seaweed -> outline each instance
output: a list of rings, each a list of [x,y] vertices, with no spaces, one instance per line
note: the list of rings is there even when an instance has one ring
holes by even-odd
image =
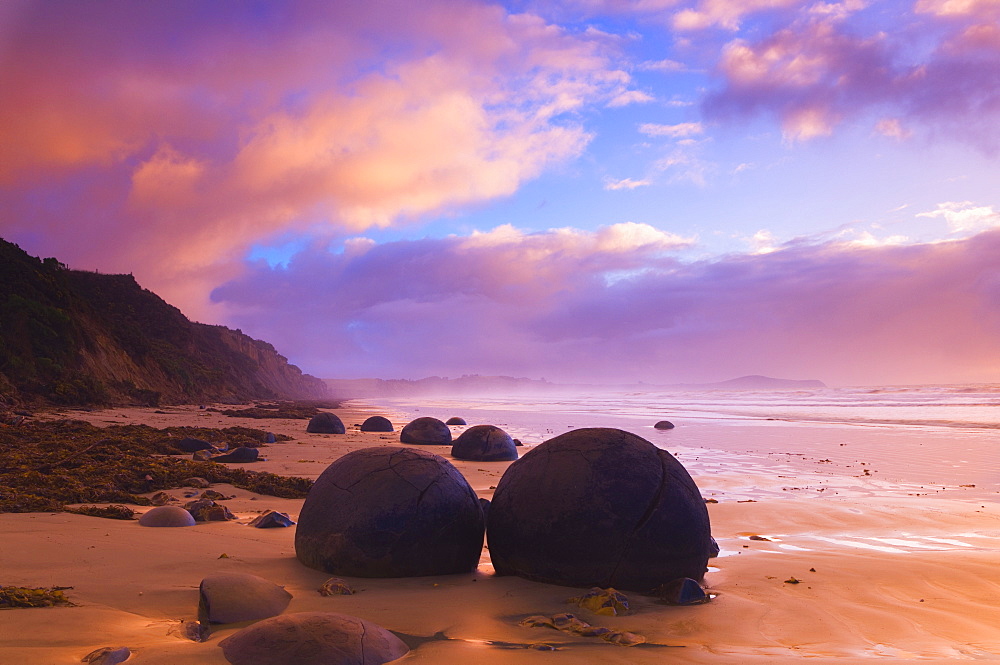
[[[320,409],[335,409],[340,407],[340,402],[303,401],[289,402],[258,403],[253,407],[238,409],[229,409],[221,411],[222,414],[231,417],[238,417],[264,419],[309,419],[320,413]]]
[[[65,596],[64,591],[74,587],[62,587],[56,586],[45,588],[19,587],[13,586],[0,586],[0,609],[8,609],[59,606],[73,606],[74,604]]]
[[[122,520],[133,520],[135,513],[131,508],[120,504],[114,504],[104,507],[89,505],[81,506],[74,509],[67,509],[67,512],[90,516]]]

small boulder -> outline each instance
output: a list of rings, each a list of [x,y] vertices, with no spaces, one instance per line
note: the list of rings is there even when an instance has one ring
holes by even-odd
[[[452,433],[446,424],[440,420],[432,417],[420,417],[408,423],[401,431],[400,438],[401,443],[413,444],[446,445],[452,443]]]
[[[467,421],[460,417],[452,417],[447,420],[445,424],[451,426],[463,426],[467,425]]]
[[[489,461],[512,461],[518,459],[518,454],[513,439],[502,429],[493,425],[476,425],[466,430],[455,440],[451,453],[453,457],[457,459],[488,462]]]
[[[173,443],[176,447],[186,453],[192,453],[201,450],[207,450],[215,448],[211,443],[203,440],[191,437],[185,437]]]
[[[259,458],[259,453],[258,449],[249,447],[238,447],[226,454],[213,457],[210,460],[214,462],[239,463],[245,463],[256,462]]]
[[[296,524],[287,514],[271,510],[268,510],[253,519],[248,525],[255,528],[273,528],[288,527]]]
[[[224,521],[238,519],[227,507],[212,500],[206,499],[199,499],[189,502],[184,505],[184,509],[197,521],[203,522],[208,521]]]
[[[371,416],[364,421],[360,427],[360,431],[365,432],[393,432],[394,430],[391,421],[384,417],[380,416]]]
[[[201,489],[207,488],[212,484],[204,478],[198,477],[192,477],[186,479],[182,481],[181,485],[184,487],[191,487]]]
[[[215,449],[196,450],[192,455],[192,461],[207,461],[211,460]]]
[[[279,615],[287,608],[292,596],[284,588],[258,576],[242,573],[219,573],[205,578],[201,581],[200,590],[199,616],[202,621],[220,624],[259,620]]]
[[[340,434],[346,434],[346,429],[340,418],[335,414],[328,412],[322,412],[311,418],[305,430],[309,433]]]
[[[178,501],[179,500],[168,493],[163,491],[159,491],[151,496],[150,499],[154,506],[164,506]]]
[[[701,604],[709,601],[709,597],[701,586],[696,580],[689,578],[678,578],[653,590],[651,594],[673,605],[684,605]]]
[[[669,421],[664,420],[662,421],[658,421],[654,426],[655,429],[665,430],[672,429],[676,426]]]
[[[194,526],[196,522],[192,514],[183,508],[176,506],[165,505],[152,508],[141,516],[138,521],[141,526],[156,527],[173,527]]]
[[[276,443],[276,435],[272,432],[268,432],[266,435],[265,439],[265,443],[272,444],[272,443]]]
[[[300,612],[265,619],[239,631],[223,640],[219,644],[227,661],[232,665],[380,665],[399,659],[410,651],[404,642],[387,630],[365,619],[329,612]]]
[[[101,647],[89,653],[81,659],[81,662],[90,665],[118,665],[129,659],[132,653],[129,647]]]
[[[350,452],[334,461],[319,477],[310,490],[301,510],[295,536],[296,555],[304,565],[333,574],[360,577],[402,577],[466,573],[477,567],[482,548],[485,521],[478,497],[458,470],[444,458],[419,449],[380,446]]]

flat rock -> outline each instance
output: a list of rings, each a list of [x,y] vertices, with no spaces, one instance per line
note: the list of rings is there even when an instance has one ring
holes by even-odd
[[[371,416],[364,421],[360,427],[360,431],[365,432],[393,432],[394,428],[390,420],[382,416]]]
[[[185,437],[177,441],[173,442],[173,445],[182,451],[188,453],[192,453],[201,450],[207,450],[215,448],[211,443],[203,440],[191,437]]]
[[[478,563],[482,547],[485,521],[478,497],[458,470],[444,458],[418,449],[381,446],[354,451],[335,460],[317,479],[303,504],[295,536],[296,557],[306,566],[338,575],[362,577],[406,577],[470,572]]]
[[[239,463],[248,463],[258,461],[259,457],[259,453],[258,449],[250,447],[238,447],[226,454],[212,457],[211,461],[216,462]]]
[[[476,425],[464,431],[454,442],[451,453],[453,457],[457,459],[477,461],[512,461],[518,459],[518,452],[512,438],[502,429],[493,425]]]
[[[200,593],[199,616],[204,621],[220,624],[259,620],[279,615],[287,608],[292,596],[284,588],[258,576],[242,573],[220,573],[203,578],[199,587]]]
[[[339,434],[345,434],[346,430],[344,424],[338,416],[329,412],[322,412],[311,418],[307,426],[306,431],[310,433]]]
[[[404,642],[387,630],[365,619],[329,612],[302,612],[265,619],[230,636],[219,643],[225,657],[231,665],[380,665],[399,659],[410,651]]]
[[[420,417],[410,422],[401,430],[400,439],[401,443],[416,444],[446,445],[452,443],[452,435],[448,426],[440,420],[432,417]]]
[[[124,662],[129,659],[132,653],[129,647],[101,647],[89,653],[81,659],[81,662],[91,665],[117,665]]]
[[[152,508],[141,516],[138,521],[141,526],[154,527],[173,527],[194,526],[196,521],[190,512],[179,506],[164,505]]]
[[[492,561],[497,574],[513,574],[537,581],[569,586],[615,588],[646,593],[676,578],[703,578],[711,546],[709,517],[702,496],[687,471],[673,456],[634,434],[611,428],[587,428],[571,431],[540,444],[512,463],[499,481],[490,506],[487,537]]]

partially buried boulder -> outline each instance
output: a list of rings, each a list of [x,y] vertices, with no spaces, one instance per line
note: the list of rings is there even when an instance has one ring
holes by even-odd
[[[452,443],[452,433],[446,424],[440,420],[432,417],[420,417],[410,422],[401,430],[400,439],[401,443],[416,444],[446,445]]]
[[[142,515],[138,521],[141,526],[156,527],[173,527],[194,526],[196,522],[192,514],[183,508],[176,506],[164,505],[153,508]]]
[[[215,448],[211,443],[203,440],[191,437],[185,437],[177,441],[173,442],[173,445],[182,451],[188,453],[192,453],[199,450],[207,450]]]
[[[460,417],[452,417],[447,420],[445,424],[451,426],[463,426],[467,425],[467,421]]]
[[[195,520],[200,522],[211,521],[224,521],[237,519],[235,515],[225,506],[209,499],[199,499],[185,504],[184,508]]]
[[[281,614],[289,604],[292,596],[284,588],[258,576],[242,573],[220,573],[203,578],[199,587],[200,591],[199,618],[203,621],[221,624],[260,620]]]
[[[296,524],[291,520],[288,514],[271,510],[267,510],[253,519],[247,525],[256,528],[275,528],[288,527]]]
[[[306,431],[310,433],[339,434],[345,434],[346,430],[344,424],[338,416],[332,413],[326,412],[322,412],[311,418],[307,426]]]
[[[226,454],[213,457],[210,460],[214,462],[239,463],[249,463],[258,461],[259,457],[259,453],[258,449],[250,447],[238,447]]]
[[[662,420],[664,421],[658,421],[654,426],[655,429],[665,430],[672,429],[676,426],[670,421]]]
[[[453,457],[457,459],[477,461],[512,461],[518,459],[518,453],[513,439],[502,429],[493,425],[476,425],[464,431],[454,442],[451,453]]]
[[[408,577],[469,572],[477,565],[482,547],[485,521],[478,497],[458,470],[444,458],[418,449],[385,447],[374,447],[351,452],[334,461],[319,477],[311,488],[300,513],[295,538],[296,557],[307,566],[334,574],[361,577]]]
[[[365,432],[393,432],[394,430],[391,421],[384,417],[380,416],[371,416],[364,421],[360,427],[360,431]]]
[[[575,430],[546,441],[509,466],[498,484],[489,510],[488,541],[492,562],[498,574],[512,574],[542,582],[581,587],[612,587],[646,593],[677,578],[701,579],[705,573],[711,542],[709,516],[700,492],[686,470],[674,457],[634,434],[610,428],[588,428]]]
[[[241,630],[223,640],[219,644],[227,661],[232,665],[380,665],[400,658],[410,651],[405,643],[386,629],[365,619],[329,612],[301,612],[266,619]]]

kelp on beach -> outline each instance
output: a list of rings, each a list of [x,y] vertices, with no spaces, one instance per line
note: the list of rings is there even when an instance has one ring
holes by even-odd
[[[195,427],[174,427],[159,429],[144,425],[127,425],[98,427],[76,419],[0,427],[0,512],[61,512],[66,504],[87,503],[121,503],[150,505],[150,500],[140,494],[179,487],[190,477],[201,477],[211,482],[226,483],[258,493],[287,498],[303,498],[312,484],[312,480],[227,467],[222,464],[167,457],[178,452],[171,442],[187,435],[231,446],[261,446],[267,432],[243,427],[218,429]]]

